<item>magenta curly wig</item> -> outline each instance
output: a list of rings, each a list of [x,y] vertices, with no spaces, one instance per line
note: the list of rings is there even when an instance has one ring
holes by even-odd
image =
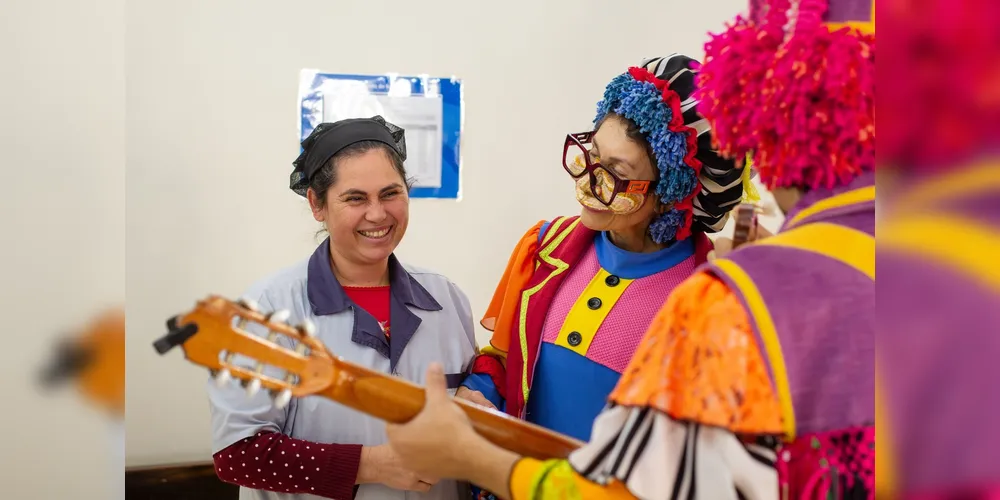
[[[713,36],[706,46],[706,58],[700,77],[700,112],[712,123],[719,152],[736,159],[750,154],[763,183],[768,187],[830,188],[848,183],[861,173],[875,169],[874,87],[875,68],[874,0],[762,0],[751,5],[750,17],[738,17],[725,32]]]

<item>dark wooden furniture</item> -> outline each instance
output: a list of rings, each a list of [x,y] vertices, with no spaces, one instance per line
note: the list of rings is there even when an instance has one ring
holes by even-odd
[[[216,475],[212,462],[199,462],[156,466],[125,468],[125,494],[127,500],[237,500],[239,486],[222,482]]]

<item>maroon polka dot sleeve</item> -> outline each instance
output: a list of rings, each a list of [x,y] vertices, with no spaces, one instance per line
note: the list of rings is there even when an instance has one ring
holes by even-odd
[[[249,488],[296,494],[306,493],[339,500],[353,499],[362,446],[319,443],[295,439],[279,433],[265,432],[236,442],[213,456],[217,475],[221,480]]]

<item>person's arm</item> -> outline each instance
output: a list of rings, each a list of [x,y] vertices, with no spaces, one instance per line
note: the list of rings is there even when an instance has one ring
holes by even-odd
[[[294,414],[298,401],[294,397],[284,409],[276,408],[265,390],[250,396],[234,381],[220,385],[211,377],[207,384],[213,436],[212,448],[217,474],[223,480],[251,488],[316,494],[333,498],[351,498],[356,483],[382,483],[398,489],[427,490],[430,483],[422,483],[409,471],[402,470],[395,455],[388,446],[365,447],[350,443],[332,444],[298,440],[283,434],[290,414]],[[273,303],[263,292],[246,294],[257,301],[263,311],[275,311]],[[235,365],[253,369],[254,361],[238,355],[231,361]],[[269,366],[264,369],[264,376],[280,379],[286,375],[280,370]],[[251,322],[245,329],[257,335],[266,334],[260,325]],[[284,337],[279,337],[278,342],[289,348]]]
[[[507,483],[509,490],[508,500],[553,499],[581,500],[586,499],[605,500],[632,499],[636,498],[619,482],[615,481],[603,486],[589,481],[575,471],[567,460],[558,460],[542,461],[530,458],[521,458],[512,467]]]
[[[357,444],[342,444],[320,443],[292,438],[283,434],[263,432],[258,435],[237,442],[214,455],[213,459],[218,477],[223,481],[250,488],[293,494],[309,494],[335,499],[353,498],[360,484],[383,484],[395,489],[426,492],[437,480],[423,481],[411,471],[402,468],[397,457],[389,446],[364,446]]]
[[[207,385],[210,405],[213,434],[213,459],[218,477],[224,481],[250,488],[289,493],[308,493],[331,498],[352,498],[363,448],[359,445],[319,443],[294,439],[282,433],[290,413],[298,403],[294,398],[284,409],[277,409],[264,390],[250,397],[235,381],[219,386],[215,380],[210,378]],[[274,311],[273,302],[263,293],[249,294],[264,311]],[[254,362],[237,355],[232,362],[237,365],[252,367]],[[265,333],[257,324],[248,324],[245,329],[257,335]],[[267,366],[265,375],[281,379],[283,374]]]
[[[475,434],[461,410],[446,398],[443,376],[428,373],[427,402],[421,414],[407,424],[388,426],[390,442],[408,465],[428,474],[468,480],[506,499],[578,499],[651,498],[672,491],[685,498],[778,498],[774,448],[766,436],[782,433],[780,410],[748,320],[738,299],[720,282],[709,275],[699,274],[681,284],[655,318],[640,347],[611,397],[611,402],[594,423],[591,441],[565,460],[541,462],[505,451]],[[762,435],[765,441],[749,443],[736,436]]]
[[[490,375],[483,373],[472,373],[466,379],[457,391],[456,396],[470,401],[483,406],[490,406],[495,409],[499,410],[503,408],[504,400],[493,379]]]
[[[470,375],[460,389],[458,396],[480,404],[488,401],[495,409],[502,409],[506,398],[506,372],[505,365],[515,313],[523,290],[534,272],[534,261],[546,222],[540,221],[528,230],[520,239],[511,254],[503,274],[497,285],[490,303],[480,322],[481,326],[493,333],[490,342],[474,360],[470,370]]]
[[[746,498],[778,498],[778,484],[775,450],[767,444],[744,442],[729,430],[693,422],[676,420],[649,407],[628,407],[614,406],[601,413],[601,421],[595,425],[595,439],[565,460],[542,461],[526,458],[517,462],[510,476],[510,500],[523,500],[652,498],[664,492],[673,492],[674,497],[710,500]]]
[[[362,453],[362,446],[357,444],[347,445],[318,443],[292,438],[279,433],[263,432],[249,438],[245,438],[214,454],[213,458],[218,477],[223,481],[250,488],[293,494],[310,494],[335,499],[349,499],[354,495]]]

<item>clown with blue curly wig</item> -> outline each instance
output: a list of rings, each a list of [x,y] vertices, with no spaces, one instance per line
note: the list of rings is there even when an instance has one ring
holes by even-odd
[[[614,78],[606,88],[603,99],[598,103],[594,131],[568,135],[564,148],[563,167],[577,182],[577,199],[582,205],[581,223],[592,230],[609,232],[616,245],[631,250],[658,249],[692,238],[699,249],[709,244],[703,233],[717,232],[725,225],[729,212],[740,200],[750,172],[719,156],[714,149],[707,121],[695,109],[698,102],[693,96],[700,63],[676,53],[670,57],[650,59]]]
[[[743,165],[722,158],[713,151],[708,124],[697,112],[693,96],[699,66],[693,59],[677,54],[644,61],[612,79],[598,104],[593,130],[568,134],[561,146],[561,166],[575,185],[582,214],[539,221],[519,240],[481,325],[494,332],[490,344],[474,362],[472,372],[457,395],[584,441],[589,439],[594,421],[638,346],[655,313],[678,283],[690,276],[705,259],[712,245],[706,234],[723,228],[729,213],[744,195]]]
[[[564,150],[564,167],[577,181],[577,199],[583,206],[582,223],[591,229],[608,231],[622,239],[618,245],[628,248],[663,247],[692,238],[699,242],[707,241],[702,233],[718,231],[725,223],[729,212],[743,195],[742,170],[731,161],[721,158],[713,149],[709,125],[695,108],[698,103],[692,96],[699,67],[696,61],[680,55],[646,61],[613,79],[597,107],[594,132],[569,135]]]

